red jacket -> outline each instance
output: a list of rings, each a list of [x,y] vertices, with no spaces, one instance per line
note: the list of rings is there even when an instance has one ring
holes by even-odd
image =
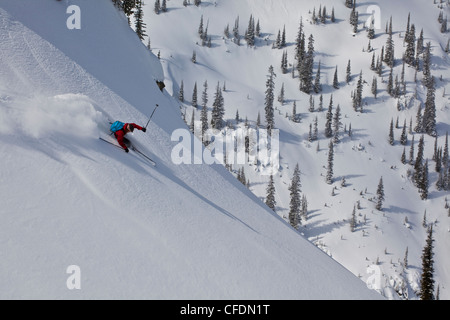
[[[114,133],[117,140],[120,146],[126,150],[128,149],[124,142],[125,131],[128,124],[132,125],[135,129],[141,130],[144,129],[140,126],[134,123],[125,123],[122,129],[119,130]]]

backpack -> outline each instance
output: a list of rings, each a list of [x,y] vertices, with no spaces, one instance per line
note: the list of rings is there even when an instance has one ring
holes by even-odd
[[[114,133],[124,128],[125,123],[119,121],[115,121],[115,122],[111,124],[110,131]]]

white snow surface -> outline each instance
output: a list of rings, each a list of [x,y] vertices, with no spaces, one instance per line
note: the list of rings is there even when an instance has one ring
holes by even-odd
[[[301,171],[301,190],[308,200],[308,219],[303,221],[299,231],[313,243],[364,281],[372,279],[368,269],[377,264],[382,295],[391,299],[417,299],[420,288],[421,258],[427,231],[422,225],[425,211],[428,225],[433,225],[434,236],[435,290],[439,287],[440,299],[450,299],[450,262],[448,253],[450,245],[450,216],[445,204],[450,200],[448,192],[436,190],[437,175],[432,158],[435,139],[425,134],[425,156],[429,161],[429,198],[422,200],[409,175],[413,167],[400,162],[403,147],[399,141],[404,121],[415,126],[418,106],[425,102],[427,89],[422,85],[423,72],[419,71],[415,82],[415,68],[405,66],[406,96],[399,98],[404,110],[397,111],[397,101],[385,92],[390,69],[384,63],[382,78],[378,77],[378,96],[375,100],[370,89],[375,72],[369,69],[373,52],[377,58],[386,44],[385,27],[392,16],[396,63],[392,73],[400,79],[408,12],[415,27],[417,39],[423,28],[425,44],[430,41],[432,53],[431,71],[436,81],[436,117],[439,147],[444,147],[446,132],[450,132],[449,91],[449,59],[444,50],[449,38],[448,33],[441,33],[437,18],[441,10],[444,16],[450,16],[450,7],[443,1],[397,0],[357,1],[356,9],[359,13],[359,32],[355,35],[349,23],[351,9],[345,8],[344,1],[320,0],[229,0],[203,1],[199,7],[192,5],[184,7],[181,1],[167,1],[168,11],[155,14],[153,3],[146,3],[144,17],[153,52],[160,55],[165,77],[166,88],[176,99],[183,81],[185,102],[180,104],[189,125],[192,113],[191,100],[194,84],[197,83],[199,105],[204,84],[207,80],[210,108],[217,83],[224,85],[225,119],[233,124],[237,110],[243,122],[247,118],[250,125],[255,127],[258,111],[264,126],[265,84],[270,64],[275,69],[275,128],[280,130],[280,171],[274,176],[277,202],[276,213],[287,222],[290,197],[288,188],[297,162]],[[309,112],[309,95],[300,92],[298,74],[293,80],[290,72],[294,59],[295,42],[300,24],[302,18],[306,40],[311,33],[315,39],[314,77],[320,60],[324,111],[318,113],[319,95],[314,93],[316,112]],[[343,126],[352,127],[353,136],[342,133],[340,143],[335,146],[333,185],[325,184],[329,140],[324,135],[326,113],[332,93],[334,105],[333,113],[340,104]],[[256,165],[244,165],[245,174],[250,183],[250,190],[264,202],[269,177],[262,174]],[[379,13],[380,26],[370,43],[373,51],[367,53],[368,39],[363,26],[370,16],[370,8]],[[256,47],[247,47],[243,36],[251,16],[260,23],[262,35],[256,39]],[[364,113],[354,112],[350,95],[355,91],[360,70],[365,82],[363,91]],[[337,23],[311,24],[312,11],[325,6],[329,16],[334,6]],[[376,189],[381,176],[384,182],[385,198],[382,212],[375,209]],[[226,25],[232,33],[237,17],[239,21],[240,47],[223,35]],[[319,141],[308,143],[309,126],[317,115],[319,125]],[[211,39],[211,48],[202,45],[198,33],[201,17]],[[281,50],[271,48],[278,34],[285,26],[287,47]],[[394,133],[396,142],[393,147],[387,143],[390,119],[400,122]],[[353,208],[358,201],[361,207],[357,211],[358,228],[350,233],[349,222]],[[408,134],[408,143],[405,147],[408,160],[413,135],[415,140],[415,158],[421,133]],[[283,51],[287,52],[289,65],[287,74],[282,74],[280,67]],[[302,123],[289,122],[294,100]],[[331,83],[337,65],[340,89],[334,90]],[[346,66],[351,59],[351,83],[345,84]],[[285,104],[276,100],[283,84],[285,89]],[[408,268],[401,266],[408,249]],[[200,119],[200,107],[195,111],[196,121]],[[197,63],[189,61],[195,50]],[[341,186],[342,177],[346,179],[346,187]],[[235,175],[241,166],[233,166]]]
[[[170,64],[167,57],[160,61],[140,42],[122,14],[107,0],[87,1],[1,0],[0,7],[0,149],[2,157],[0,192],[2,201],[0,215],[0,298],[5,299],[380,299],[381,295],[367,287],[366,283],[320,250],[265,206],[259,197],[243,186],[221,165],[176,165],[171,162],[172,131],[186,127],[180,116],[179,104],[171,95],[170,82],[176,80],[174,67],[192,75],[197,67],[175,56],[175,47]],[[130,139],[158,163],[155,169],[133,152],[127,154],[99,140],[108,130],[108,120],[132,121],[144,125],[156,104],[160,106],[149,125],[146,134],[136,130]],[[237,96],[261,96],[264,84],[265,63],[256,76],[246,72],[248,78],[232,84]],[[169,30],[148,13],[148,27],[161,35],[154,46],[173,45],[183,46],[181,38],[193,46],[193,39],[182,35],[176,39],[163,34]],[[69,5],[77,5],[81,10],[81,30],[69,30],[66,25]],[[79,267],[81,288],[70,290],[67,285],[70,274],[66,269],[73,264]],[[215,64],[216,55],[210,54],[210,62],[203,64],[217,77],[230,62]],[[306,236],[327,234],[334,225],[317,221],[317,229],[309,227]],[[214,6],[207,2],[198,10],[192,7],[185,10],[195,17]],[[237,55],[247,59],[259,50],[241,50]],[[164,79],[167,86],[163,93],[154,81]],[[179,28],[192,23],[187,16],[179,21]],[[270,6],[262,6],[260,15],[271,13]],[[170,5],[182,8],[181,1],[170,1]],[[220,43],[215,50],[225,52],[225,45]],[[281,1],[288,8],[294,1]],[[258,8],[255,1],[247,1],[254,8]],[[185,9],[169,12],[174,16]],[[242,1],[229,1],[231,7]],[[273,5],[278,2],[265,1],[265,5]],[[178,50],[176,54],[192,54]]]

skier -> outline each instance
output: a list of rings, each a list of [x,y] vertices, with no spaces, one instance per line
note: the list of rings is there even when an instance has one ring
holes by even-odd
[[[138,125],[134,123],[125,123],[121,128],[115,131],[113,130],[115,136],[120,146],[127,152],[129,152],[127,144],[129,145],[129,141],[124,137],[127,133],[132,132],[133,132],[135,128],[144,132],[146,132],[146,128]]]

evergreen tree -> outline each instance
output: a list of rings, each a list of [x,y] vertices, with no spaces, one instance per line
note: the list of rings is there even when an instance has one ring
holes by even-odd
[[[331,139],[329,143],[328,160],[327,164],[326,183],[328,184],[332,184],[333,182],[333,171],[334,153],[334,149],[333,142]]]
[[[281,70],[283,74],[286,74],[288,71],[288,64],[287,55],[287,51],[285,51],[287,50],[283,51],[281,65]]]
[[[392,36],[392,18],[391,16],[390,25],[390,30],[386,44],[385,51],[384,60],[387,65],[392,68],[393,67],[395,62],[394,55],[394,42]]]
[[[145,29],[146,25],[143,21],[143,6],[144,4],[142,0],[136,0],[136,1],[135,5],[136,9],[134,13],[135,25],[135,31],[141,41],[145,39],[143,38],[148,35],[145,33]]]
[[[383,180],[381,176],[377,189],[377,193],[376,191],[377,198],[376,209],[380,211],[382,210],[382,205],[385,198],[383,182]]]
[[[303,195],[301,201],[301,207],[300,214],[304,219],[306,221],[308,217],[307,218],[308,212],[308,203],[307,199],[305,195]]]
[[[293,177],[291,183],[289,187],[290,195],[290,199],[289,220],[290,224],[293,228],[298,229],[299,225],[301,222],[299,219],[299,215],[301,207],[301,200],[300,195],[301,189],[300,176],[300,172],[298,164],[295,167]]]
[[[189,127],[191,132],[194,133],[195,131],[195,110],[194,108],[192,113],[190,125]]]
[[[411,144],[410,148],[409,157],[409,164],[414,164],[414,136],[412,136]]]
[[[278,98],[278,102],[282,103],[280,104],[283,105],[284,103],[284,98],[285,94],[284,83],[282,83],[282,84]]]
[[[318,139],[318,117],[316,116],[313,122],[312,137],[311,136],[312,140],[313,141],[314,141]]]
[[[283,30],[282,35],[281,35],[280,48],[282,48],[286,47],[286,29],[284,25]]]
[[[228,39],[230,38],[229,25],[228,23],[226,27],[224,30],[224,36]]]
[[[198,29],[198,34],[201,39],[203,39],[204,30],[204,26],[203,15],[203,13],[200,18],[200,21]]]
[[[272,48],[275,48],[280,49],[281,47],[281,32],[282,31],[278,30],[277,38],[276,39],[275,43],[274,43]]]
[[[447,18],[443,19],[443,20],[441,24],[440,32],[442,33],[446,33],[447,31]]]
[[[375,70],[377,74],[381,77],[382,76],[383,66],[379,55],[377,58],[376,70]]]
[[[341,120],[340,122],[341,117],[341,113],[339,104],[338,104],[335,111],[333,119],[333,126],[334,130],[333,139],[334,144],[336,144],[340,142],[339,134],[340,132],[340,128],[342,125]]]
[[[423,169],[423,165],[424,145],[424,136],[422,135],[419,141],[418,147],[418,151],[414,165],[414,170],[413,179],[416,186],[419,186],[420,184],[423,180],[423,176],[422,176],[424,171]]]
[[[313,85],[313,74],[314,52],[314,39],[312,33],[308,39],[308,50],[305,55],[303,59],[299,65],[300,89],[302,91],[309,94],[312,89]]]
[[[363,87],[362,70],[360,73],[359,80],[358,80],[356,92],[353,98],[353,107],[355,111],[359,111],[362,112],[362,95]]]
[[[438,17],[438,22],[441,23],[443,22],[443,13],[444,12],[440,11]]]
[[[297,122],[299,122],[299,118],[297,114],[296,106],[296,102],[294,100],[293,104],[292,115],[292,121]]]
[[[245,39],[247,43],[248,46],[254,46],[255,44],[255,26],[254,19],[252,15],[250,15],[250,17],[248,27],[245,34]]]
[[[159,14],[161,10],[161,5],[160,0],[155,0],[154,8],[154,12],[157,14]]]
[[[358,22],[358,18],[359,14],[356,10],[356,8],[357,7],[353,6],[350,16],[349,23],[350,21],[350,24],[353,28],[353,32],[356,33],[357,33]]]
[[[315,105],[315,101],[313,95],[310,95],[309,104],[309,110],[310,112],[314,112]]]
[[[424,84],[428,89],[431,85],[432,78],[431,73],[431,43],[427,42],[423,55],[423,77],[424,75],[423,82]]]
[[[394,128],[393,119],[391,119],[390,127],[389,132],[389,143],[390,145],[394,145],[395,140],[394,137]]]
[[[193,90],[192,101],[192,106],[195,108],[197,108],[198,104],[197,99],[198,99],[197,88],[197,82],[195,82]]]
[[[426,97],[425,108],[423,116],[423,124],[424,130],[427,134],[432,136],[436,136],[436,115],[435,94],[434,77],[431,77],[431,80],[427,89],[427,93]]]
[[[374,22],[374,18],[373,16],[369,19],[371,19],[370,24],[367,31],[368,32],[367,35],[369,39],[374,39],[375,37],[375,31]]]
[[[122,3],[122,9],[125,14],[126,15],[128,19],[128,23],[130,24],[130,20],[129,18],[133,13],[134,12],[133,10],[135,7],[135,1],[137,0],[123,0]]]
[[[259,19],[258,19],[256,24],[255,31],[255,35],[256,37],[260,37],[261,28],[260,25]]]
[[[275,211],[276,206],[275,193],[275,189],[273,175],[270,175],[270,178],[269,183],[266,189],[266,199],[265,204],[274,211]]]
[[[400,94],[402,95],[406,95],[406,89],[405,72],[405,62],[403,62],[401,76],[401,87]]]
[[[212,117],[211,121],[212,123],[212,127],[215,129],[222,129],[224,120],[223,119],[225,113],[224,104],[224,100],[219,82],[217,84],[216,91],[213,104],[212,113]]]
[[[406,120],[405,118],[400,139],[400,142],[402,145],[406,145],[408,140],[407,138],[406,127]]]
[[[405,36],[405,41],[407,45],[405,53],[404,60],[408,65],[415,66],[415,60],[416,62],[415,55],[415,40],[416,42],[415,33],[415,27],[413,23]]]
[[[204,85],[204,89],[202,93],[202,106],[201,115],[200,119],[202,124],[202,140],[205,144],[206,140],[204,139],[206,139],[205,134],[208,129],[208,112],[207,108],[208,96],[207,91],[208,85],[206,80],[205,79]]]
[[[401,156],[401,160],[402,164],[406,164],[407,163],[406,156],[406,149],[404,148]]]
[[[333,79],[333,88],[338,89],[339,89],[339,84],[337,71],[338,69],[336,65],[334,76]]]
[[[449,154],[448,137],[448,131],[446,134],[446,138],[444,148],[442,159],[442,165],[444,169],[448,169],[450,165]]]
[[[349,84],[351,80],[351,63],[350,59],[349,59],[346,71],[346,83]]]
[[[417,39],[416,56],[416,60],[418,60],[418,56],[423,53],[424,47],[423,48],[424,40],[423,29],[421,29],[421,31],[418,39]],[[415,66],[418,67],[418,65]]]
[[[298,32],[296,40],[295,53],[295,59],[297,60],[298,64],[299,65],[300,65],[305,55],[305,37],[303,31],[303,25],[302,18],[301,18]]]
[[[405,253],[404,259],[403,262],[403,266],[404,268],[408,268],[408,248],[407,246]]]
[[[203,85],[203,89],[204,87],[202,94],[202,107],[206,107],[208,102],[208,94],[207,92],[208,88],[208,84],[206,79]]]
[[[122,4],[121,1],[123,0],[112,0],[113,3],[115,7],[120,8]]]
[[[239,26],[239,16],[238,16],[235,21],[235,24],[233,30],[233,40],[239,47],[240,43]]]
[[[321,18],[320,19],[321,23],[325,23],[324,24],[326,23],[327,14],[326,10],[326,6],[324,6],[322,10]]]
[[[184,102],[184,84],[182,79],[179,90],[179,94],[178,97],[180,102]]]
[[[314,86],[314,92],[317,93],[321,92],[322,90],[322,86],[320,82],[321,66],[321,62],[319,61],[318,67],[315,79]]]
[[[427,236],[426,244],[422,252],[422,272],[420,284],[421,285],[420,294],[420,300],[434,300],[434,262],[433,241],[434,243],[433,236],[433,230],[431,225],[428,229]]]
[[[269,73],[268,77],[266,81],[265,102],[265,114],[268,134],[270,135],[272,130],[274,127],[274,110],[273,106],[274,98],[274,90],[275,84],[274,79],[276,76],[273,70],[273,66],[269,66]]]
[[[371,89],[372,95],[373,93],[375,100],[377,97],[377,79],[375,75],[373,78]]]
[[[388,80],[387,89],[388,94],[392,96],[395,96],[394,84],[393,77],[393,68],[391,68]]]
[[[422,133],[423,131],[423,123],[421,109],[421,104],[419,104],[418,109],[416,116],[416,125],[414,129],[415,132],[418,133]]]
[[[326,117],[325,131],[325,135],[327,138],[331,138],[333,135],[332,126],[333,114],[332,110],[333,106],[333,97],[331,94],[330,99],[330,101]]]
[[[350,221],[350,231],[353,232],[355,231],[357,226],[356,212],[356,208],[354,205],[353,209],[352,214]]]
[[[422,167],[422,171],[423,169],[418,186],[419,192],[422,200],[426,200],[428,197],[429,178],[428,177],[428,159],[426,159],[425,163]]]
[[[313,141],[313,134],[312,123],[310,123],[309,128],[308,141],[311,142]]]
[[[206,137],[205,134],[208,129],[208,115],[207,106],[203,104],[200,117],[201,125],[202,141],[205,145],[206,141]]]
[[[318,111],[321,112],[323,111],[323,96],[322,93],[319,97],[319,104]]]
[[[370,69],[373,71],[376,71],[375,56],[375,52],[373,52],[371,63]]]

